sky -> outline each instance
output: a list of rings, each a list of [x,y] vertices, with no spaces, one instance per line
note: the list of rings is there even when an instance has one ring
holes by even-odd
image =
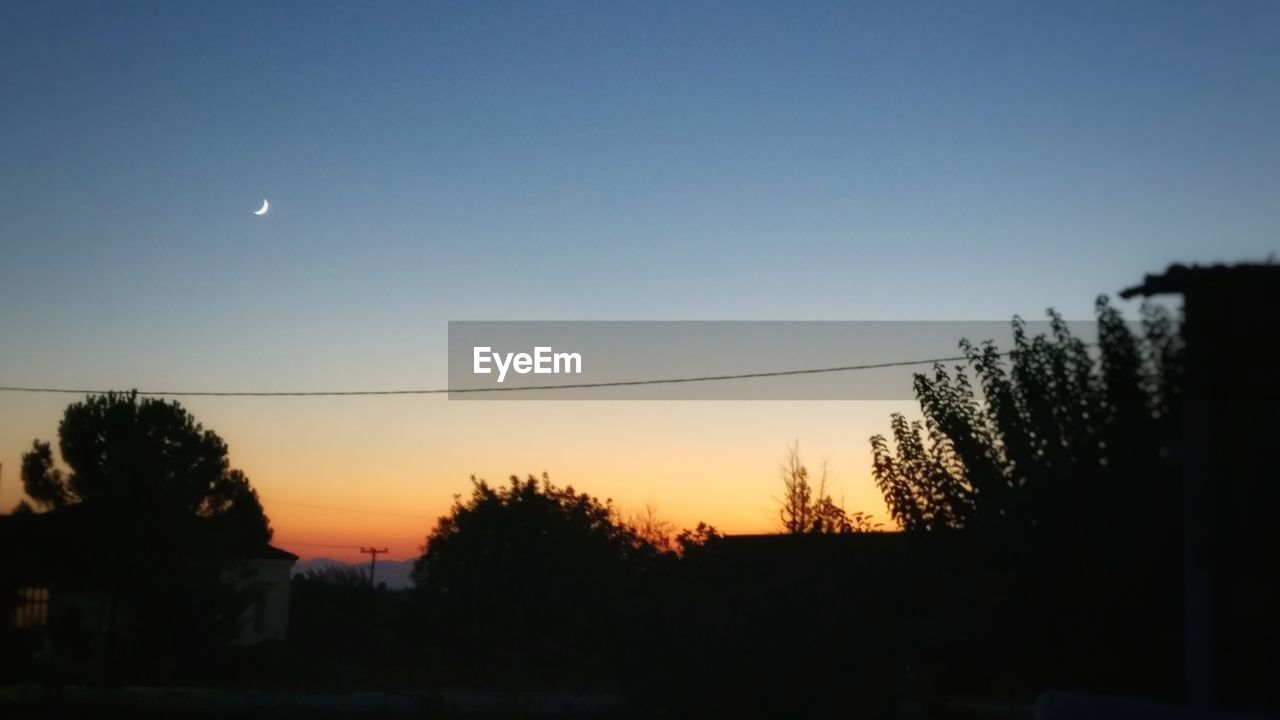
[[[1272,2],[549,3],[98,2],[4,3],[0,17],[0,385],[201,390],[335,390],[443,387],[448,320],[999,320],[1053,309],[1088,319],[1096,295],[1116,292],[1173,263],[1264,260],[1280,246],[1280,5]],[[827,460],[846,505],[887,517],[870,478],[868,438],[912,402],[456,402],[437,397],[187,400],[182,404],[223,437],[263,498],[279,544],[303,555],[358,556],[353,547],[377,544],[409,558],[469,477],[540,473],[636,510],[650,503],[679,526],[705,520],[729,532],[770,531],[776,524],[777,464],[795,439],[811,466]],[[69,396],[0,394],[0,508],[19,501],[19,459],[33,438],[52,439]]]

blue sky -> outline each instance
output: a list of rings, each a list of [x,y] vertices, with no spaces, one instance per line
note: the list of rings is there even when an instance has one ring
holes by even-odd
[[[0,376],[0,384],[267,390],[441,385],[447,319],[997,319],[1056,308],[1087,318],[1097,293],[1116,291],[1173,262],[1262,259],[1280,246],[1280,5],[1272,2],[496,3],[324,3],[20,2],[0,7]],[[9,420],[5,448],[52,431]],[[273,205],[266,219],[251,215],[265,196]]]
[[[31,3],[5,9],[5,97],[0,223],[9,257],[3,320],[37,336],[109,323],[115,335],[191,329],[253,331],[256,343],[302,320],[344,335],[358,325],[417,333],[458,317],[1002,317],[1054,305],[1083,315],[1094,297],[1174,261],[1261,257],[1276,247],[1280,109],[1280,9],[1270,3],[1069,3],[1057,8],[1025,3],[746,4],[718,3],[283,3]],[[248,214],[265,195],[275,206],[265,223]]]

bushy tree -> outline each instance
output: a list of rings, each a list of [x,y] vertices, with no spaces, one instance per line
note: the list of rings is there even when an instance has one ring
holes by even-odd
[[[704,522],[699,522],[695,528],[682,530],[675,538],[679,553],[683,558],[723,538],[722,534],[713,526]]]
[[[270,540],[271,529],[255,492],[244,473],[229,466],[227,445],[215,432],[207,430],[176,402],[140,397],[136,393],[93,395],[66,408],[58,429],[60,455],[69,472],[56,468],[50,443],[35,440],[22,462],[23,490],[38,510],[55,510],[77,505],[119,513],[123,518],[148,513],[148,524],[189,523],[212,530],[228,550],[256,549]]]
[[[600,659],[618,651],[620,632],[625,629],[625,612],[658,552],[636,535],[611,502],[556,485],[546,476],[511,477],[506,486],[494,486],[473,476],[470,497],[457,497],[450,513],[438,520],[411,575],[439,641],[452,652],[482,666],[511,673],[542,673],[571,666],[578,670],[603,668]]]
[[[53,551],[78,560],[53,567],[61,587],[82,587],[104,601],[109,635],[106,665],[122,670],[129,658],[154,670],[172,671],[177,657],[199,657],[208,645],[234,637],[246,598],[237,591],[230,575],[244,558],[271,540],[270,524],[246,475],[228,465],[227,446],[216,433],[205,429],[176,402],[139,398],[136,393],[93,395],[66,408],[58,429],[58,447],[65,469],[56,466],[50,443],[37,440],[23,457],[24,511],[50,513],[62,536]]]
[[[983,602],[962,614],[935,607],[936,636],[955,639],[930,651],[914,644],[911,651],[952,659],[932,670],[946,676],[964,672],[965,666],[994,667],[1028,678],[1027,682],[1117,691],[1167,692],[1177,681],[1182,509],[1178,468],[1182,351],[1174,317],[1161,307],[1145,307],[1140,330],[1134,331],[1103,297],[1097,302],[1098,342],[1093,348],[1071,334],[1062,318],[1052,312],[1049,333],[1030,337],[1021,319],[1014,319],[1014,348],[1005,356],[990,341],[979,346],[961,342],[968,364],[915,376],[915,388],[924,420],[909,423],[901,414],[891,417],[892,445],[883,435],[871,438],[874,476],[894,517],[907,532],[964,534],[947,540],[969,552],[951,568],[966,568],[984,589]]]
[[[1051,334],[1031,337],[1020,319],[1013,320],[1014,346],[1006,357],[990,340],[978,346],[961,341],[969,366],[935,367],[932,375],[917,374],[914,385],[924,419],[910,422],[898,413],[891,418],[892,445],[882,434],[871,438],[874,477],[896,521],[908,531],[988,527],[1113,528],[1142,522],[1146,516],[1171,514],[1177,479],[1169,463],[1177,448],[1180,405],[1181,346],[1173,316],[1158,305],[1144,307],[1141,334],[1136,334],[1104,297],[1097,302],[1099,336],[1096,349],[1073,336],[1060,316],[1050,312]]]
[[[620,517],[612,502],[554,485],[545,473],[541,478],[512,476],[506,486],[494,486],[472,475],[472,492],[468,500],[456,495],[450,514],[441,517],[424,544],[424,553],[415,564],[412,577],[416,587],[442,593],[459,593],[463,586],[480,582],[497,593],[514,592],[549,579],[580,581],[579,572],[596,572],[620,566],[641,554],[633,529]]]

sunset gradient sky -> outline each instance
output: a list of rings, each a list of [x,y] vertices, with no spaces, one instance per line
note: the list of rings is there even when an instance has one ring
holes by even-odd
[[[1172,263],[1264,259],[1280,246],[1280,4],[1270,2],[982,3],[616,3],[26,2],[0,6],[0,385],[201,390],[345,390],[444,386],[446,321],[468,319],[1001,319],[1056,309],[1087,319],[1097,293],[1113,293]],[[868,437],[911,403],[451,402],[439,397],[183,400],[185,406],[224,439],[263,497],[281,545],[305,555],[355,556],[352,546],[381,544],[408,558],[469,476],[542,473],[635,510],[650,502],[680,526],[706,520],[729,532],[767,531],[776,523],[777,463],[794,438],[811,465],[827,459],[847,506],[885,513],[869,477]],[[0,508],[19,501],[19,458],[33,438],[54,439],[61,410],[75,397],[0,393]],[[266,196],[273,208],[264,219],[251,214]]]

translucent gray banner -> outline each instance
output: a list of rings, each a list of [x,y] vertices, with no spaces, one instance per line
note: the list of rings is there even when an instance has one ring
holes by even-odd
[[[1013,330],[1009,321],[450,321],[448,332],[449,399],[463,400],[912,400],[912,375],[931,371],[931,365],[940,359],[948,366],[962,364],[959,342],[963,337],[976,344],[992,339],[1002,351],[1013,348]],[[1096,339],[1096,322],[1069,322],[1072,334],[1088,344]],[[1049,334],[1048,322],[1027,322],[1027,335]]]

